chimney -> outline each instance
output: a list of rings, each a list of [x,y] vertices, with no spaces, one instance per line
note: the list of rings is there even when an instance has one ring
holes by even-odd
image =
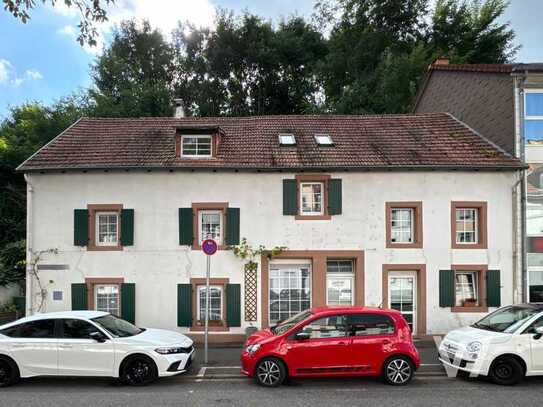
[[[174,101],[175,108],[174,115],[175,118],[181,118],[185,117],[185,113],[184,109],[183,100],[180,98],[176,98],[172,101]]]
[[[433,65],[449,65],[450,59],[449,57],[445,56],[440,56],[434,61]]]

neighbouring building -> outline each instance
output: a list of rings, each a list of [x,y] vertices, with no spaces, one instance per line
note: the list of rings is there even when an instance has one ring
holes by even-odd
[[[543,143],[543,64],[450,64],[447,58],[439,58],[429,68],[414,107],[416,113],[447,111],[528,165],[522,181],[518,186],[515,200],[516,246],[515,251],[521,254],[515,260],[515,268],[519,271],[513,281],[516,302],[543,302],[543,231],[540,217],[543,213],[542,186],[539,176],[543,162],[543,153],[541,143]]]
[[[210,321],[212,342],[240,341],[247,327],[266,327],[311,306],[350,304],[399,308],[418,335],[441,333],[475,321],[493,308],[513,301],[514,236],[513,195],[523,163],[447,113],[376,116],[278,116],[230,118],[164,118],[118,119],[82,118],[22,164],[18,170],[25,173],[28,186],[28,239],[29,261],[34,253],[43,253],[36,267],[39,278],[27,278],[27,313],[89,308],[110,311],[143,326],[177,329],[201,341],[206,299],[204,287],[206,257],[199,247],[203,239],[211,237],[219,242],[220,249],[211,259]],[[258,257],[258,270],[244,270],[244,261],[234,256],[230,247],[245,238],[251,246],[284,247],[279,255]]]

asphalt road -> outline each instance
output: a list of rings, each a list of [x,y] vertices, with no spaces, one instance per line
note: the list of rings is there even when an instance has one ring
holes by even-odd
[[[261,388],[248,379],[223,379],[202,380],[179,377],[164,379],[149,387],[137,388],[121,386],[110,380],[102,379],[64,379],[42,378],[30,379],[10,388],[0,390],[0,407],[38,407],[110,406],[177,406],[274,406],[357,406],[416,407],[463,406],[540,405],[543,378],[529,379],[516,387],[500,387],[484,381],[469,379],[452,379],[445,377],[429,377],[417,378],[408,386],[399,388],[387,386],[375,379],[317,379],[301,381],[275,389]]]

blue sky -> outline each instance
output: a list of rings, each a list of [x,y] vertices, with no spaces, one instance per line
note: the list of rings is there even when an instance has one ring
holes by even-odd
[[[90,85],[89,68],[100,48],[81,47],[75,40],[78,19],[74,11],[64,7],[51,8],[38,3],[38,7],[33,11],[31,20],[26,24],[22,24],[0,8],[0,118],[5,117],[8,107],[28,101],[42,101],[47,103]],[[107,41],[108,34],[115,23],[129,17],[146,18],[167,33],[175,26],[177,20],[187,20],[199,25],[212,25],[215,6],[238,11],[246,10],[273,19],[298,14],[309,16],[312,12],[315,0],[118,0],[110,9],[110,22],[99,27],[103,41]],[[541,0],[512,0],[505,17],[505,21],[510,21],[517,34],[516,44],[523,46],[517,57],[518,62],[543,62],[543,47],[540,42],[543,37],[543,4]]]

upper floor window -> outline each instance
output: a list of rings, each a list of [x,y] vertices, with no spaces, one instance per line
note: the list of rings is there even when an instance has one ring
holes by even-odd
[[[330,135],[326,134],[315,134],[314,137],[317,144],[325,146],[329,146],[333,145],[333,141]]]
[[[386,248],[422,248],[422,202],[386,202]]]
[[[223,214],[223,210],[201,210],[198,212],[200,231],[200,238],[199,243],[201,244],[204,240],[208,239],[212,239],[216,241],[218,245],[222,245]]]
[[[118,234],[119,229],[118,225],[119,221],[119,216],[118,212],[96,212],[95,216],[96,226],[95,230],[96,234],[95,241],[97,246],[117,246],[118,244],[119,232]]]
[[[300,182],[300,200],[301,215],[322,215],[324,212],[324,182]]]
[[[181,155],[183,157],[189,157],[193,158],[204,157],[212,157],[212,135],[183,135],[181,141],[182,146]]]
[[[478,210],[475,208],[456,208],[456,244],[470,244],[478,242]]]
[[[486,202],[452,202],[451,207],[451,234],[452,248],[470,248],[483,249],[487,248],[487,206]]]
[[[397,243],[413,243],[413,218],[414,210],[411,208],[393,208],[391,214],[391,241]]]
[[[294,135],[290,133],[280,133],[278,137],[279,137],[279,141],[280,145],[285,146],[291,146],[296,145],[296,140]]]
[[[525,90],[525,123],[524,127],[525,135],[525,141],[536,140],[543,141],[543,90]]]

